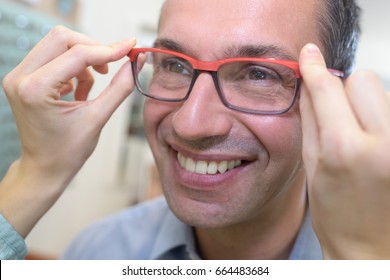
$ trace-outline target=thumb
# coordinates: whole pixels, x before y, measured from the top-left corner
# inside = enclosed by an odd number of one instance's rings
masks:
[[[319,84],[318,83],[319,78],[324,79],[331,79],[335,76],[341,78],[345,77],[344,76],[343,72],[333,69],[328,69],[326,65],[325,59],[320,50],[315,44],[309,43],[303,47],[300,53],[299,62],[300,71],[303,77],[305,84],[310,88],[318,88]]]
[[[302,50],[300,56],[299,63],[304,85],[306,97],[308,101],[312,106],[312,111],[316,121],[317,126],[320,130],[322,135],[330,135],[337,131],[342,131],[347,127],[353,127],[350,125],[355,125],[355,118],[344,90],[343,81],[335,76],[341,77],[342,72],[335,70],[326,68],[325,60],[319,48],[313,44],[307,44]]]
[[[316,87],[317,80],[319,79],[315,79],[319,77],[327,76],[327,72],[326,65],[324,58],[319,48],[314,44],[309,43],[303,47],[300,53],[299,60],[300,71],[306,84],[307,84],[309,88]]]
[[[97,110],[97,114],[103,123],[106,123],[111,116],[114,112],[120,105],[131,93],[134,89],[134,82],[132,77],[132,73],[131,64],[128,60],[120,69],[113,78],[110,83],[108,87],[93,101],[95,110]]]

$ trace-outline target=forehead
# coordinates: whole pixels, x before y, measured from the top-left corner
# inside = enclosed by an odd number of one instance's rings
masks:
[[[306,43],[310,42],[319,44],[317,15],[321,14],[319,1],[315,0],[223,0],[165,0],[161,14],[158,38],[168,39],[176,42],[193,55],[200,56],[207,60],[206,55],[217,56],[228,48],[232,49],[247,45],[266,45],[275,46],[286,51],[288,55],[297,58],[300,50]]]

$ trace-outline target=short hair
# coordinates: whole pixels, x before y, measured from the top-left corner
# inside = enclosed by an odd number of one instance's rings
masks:
[[[350,74],[354,65],[357,46],[360,36],[360,20],[361,10],[356,1],[358,0],[317,0],[322,9],[318,9],[319,31],[318,35],[325,50],[324,56],[328,67],[340,70],[344,72],[347,77]],[[158,27],[160,27],[161,16],[160,18]],[[162,8],[162,10],[166,2],[165,0]]]
[[[361,10],[355,0],[325,0],[325,12],[319,15],[320,31],[320,36],[322,43],[325,48],[325,59],[328,67],[343,71],[347,76],[351,73],[355,62],[355,58],[357,47],[361,32],[360,21]]]

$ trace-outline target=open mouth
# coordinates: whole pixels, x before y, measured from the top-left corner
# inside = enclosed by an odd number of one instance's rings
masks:
[[[179,151],[177,156],[180,166],[189,172],[206,175],[224,174],[226,172],[242,165],[244,161],[239,159],[235,160],[215,161],[210,161],[200,160],[198,161],[188,157],[183,156]]]

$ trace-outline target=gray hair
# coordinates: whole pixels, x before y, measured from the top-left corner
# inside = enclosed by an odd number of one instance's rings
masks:
[[[320,32],[320,37],[325,48],[325,58],[328,67],[343,71],[346,75],[350,74],[354,65],[356,51],[361,29],[360,28],[360,20],[361,10],[355,0],[325,0],[325,13],[320,15],[319,14]]]

